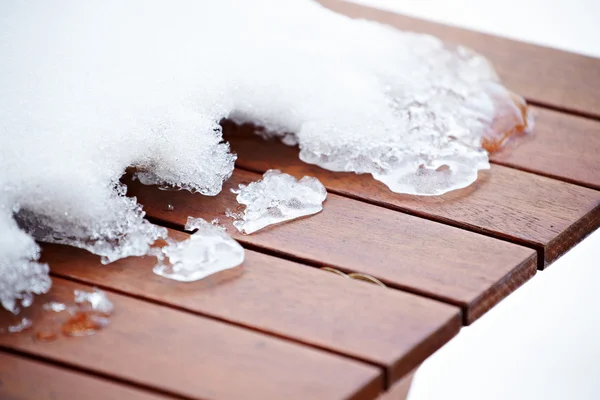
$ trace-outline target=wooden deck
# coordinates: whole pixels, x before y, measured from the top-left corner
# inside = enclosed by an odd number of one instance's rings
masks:
[[[407,30],[429,33],[471,47],[491,59],[507,87],[527,97],[537,117],[533,135],[511,143],[505,150],[492,156],[492,169],[481,173],[475,185],[437,197],[418,197],[394,194],[369,176],[330,172],[298,161],[297,149],[256,138],[250,126],[224,125],[225,136],[239,156],[234,174],[220,195],[211,198],[182,191],[163,191],[128,181],[129,191],[143,205],[151,222],[171,228],[170,236],[185,239],[182,229],[187,217],[220,218],[234,237],[248,249],[243,267],[225,271],[194,283],[178,283],[152,274],[153,257],[128,258],[103,267],[98,257],[81,250],[55,245],[43,245],[43,259],[50,264],[54,288],[26,311],[35,323],[44,302],[67,300],[75,289],[95,286],[106,290],[116,309],[109,328],[86,338],[63,337],[47,342],[35,340],[31,331],[0,335],[0,399],[348,399],[403,398],[413,369],[460,331],[461,326],[468,325],[600,226],[600,60],[431,23],[335,0],[321,0],[328,7],[350,16],[369,18]],[[322,213],[245,236],[236,232],[222,212],[238,206],[229,188],[260,178],[260,173],[275,167],[296,176],[315,175],[330,191]],[[326,266],[345,272],[362,272],[381,280],[388,288],[344,278],[320,269]],[[0,324],[10,316],[0,313]]]

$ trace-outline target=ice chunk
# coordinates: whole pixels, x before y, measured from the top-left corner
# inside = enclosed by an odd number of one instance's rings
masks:
[[[37,341],[46,342],[56,340],[59,332],[66,336],[76,337],[87,336],[94,334],[103,328],[109,325],[110,321],[109,317],[114,312],[114,307],[104,291],[95,288],[91,291],[79,290],[74,290],[74,303],[69,304],[57,302],[47,302],[41,308],[48,313],[54,313],[58,315],[35,322],[42,324],[35,327],[37,328],[34,336]]]
[[[241,233],[250,234],[273,224],[279,223],[320,212],[323,208],[322,204],[328,195],[325,188],[318,179],[306,176],[299,180],[278,170],[269,170],[263,175],[263,179],[246,185],[240,184],[239,189],[231,191],[237,194],[236,198],[239,203],[246,206],[245,212],[238,214],[228,214],[235,217],[233,224]]]
[[[153,270],[157,275],[183,282],[189,282],[198,280],[215,273],[238,266],[244,262],[244,249],[222,229],[200,218],[188,217],[185,229],[189,231],[197,230],[189,238],[180,242],[171,241],[157,253],[158,263]]]
[[[32,326],[32,322],[29,318],[23,317],[20,322],[14,325],[12,325],[8,327],[8,332],[11,333],[18,333],[31,328]]]
[[[94,288],[92,292],[90,292],[79,290],[74,290],[75,301],[83,310],[87,310],[97,312],[103,314],[109,315],[113,312],[114,308],[113,304],[107,297],[105,293],[101,290]]]
[[[38,262],[39,250],[33,239],[79,246],[103,257],[105,263],[129,256],[146,254],[156,238],[165,237],[166,231],[148,223],[135,199],[127,198],[119,180],[127,167],[134,167],[137,179],[146,184],[157,184],[164,189],[184,189],[207,195],[216,195],[232,172],[235,158],[222,138],[219,122],[224,118],[264,126],[264,136],[278,136],[287,144],[298,144],[302,160],[331,170],[369,173],[397,192],[426,195],[440,194],[474,182],[478,171],[489,167],[486,149],[493,150],[513,134],[526,130],[528,118],[485,59],[464,48],[447,45],[430,36],[398,31],[380,24],[346,18],[307,0],[229,0],[119,1],[115,0],[63,1],[0,1],[0,200],[0,303],[12,312],[30,303],[32,295],[49,290],[48,266]]]
[[[42,306],[43,310],[48,311],[52,311],[57,313],[68,310],[66,304],[58,302],[49,302],[47,303],[46,303]]]

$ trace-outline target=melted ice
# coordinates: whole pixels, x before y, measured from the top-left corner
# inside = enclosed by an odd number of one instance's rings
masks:
[[[109,315],[113,312],[114,308],[113,304],[107,297],[105,293],[101,290],[94,288],[92,292],[90,292],[79,290],[74,290],[74,297],[75,303],[79,305],[84,310],[97,312],[103,314]]]
[[[524,117],[506,89],[501,86],[492,67],[481,57],[461,47],[450,47],[433,37],[398,31],[375,23],[345,18],[307,0],[232,0],[116,1],[0,1],[0,201],[0,302],[12,312],[30,303],[31,294],[44,293],[50,286],[47,265],[38,263],[39,249],[33,239],[74,245],[103,256],[103,262],[147,253],[152,242],[167,232],[146,222],[136,199],[127,198],[119,179],[127,167],[135,166],[140,182],[216,195],[232,171],[235,158],[222,140],[219,122],[224,118],[263,125],[268,136],[279,136],[286,144],[299,144],[301,159],[332,170],[370,173],[397,192],[432,195],[466,186],[476,179],[477,171],[488,167],[487,153],[480,148],[484,138],[494,135],[492,126],[505,111],[517,125],[524,125]],[[196,251],[173,248],[173,255]]]
[[[197,230],[189,238],[180,242],[171,241],[157,253],[158,263],[153,270],[155,274],[174,280],[185,282],[196,281],[218,272],[235,267],[243,263],[244,259],[244,249],[238,243],[225,233],[224,229],[199,218],[188,217],[185,229],[189,231]]]
[[[320,212],[323,208],[322,204],[328,195],[325,188],[318,179],[306,176],[299,180],[278,170],[269,170],[263,175],[263,179],[246,185],[240,184],[238,190],[231,190],[237,194],[236,198],[239,203],[246,206],[244,212],[236,215],[231,214],[235,219],[233,224],[241,233],[250,234],[273,224],[279,223]]]

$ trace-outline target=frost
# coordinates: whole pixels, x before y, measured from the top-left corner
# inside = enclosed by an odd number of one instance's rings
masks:
[[[189,231],[197,230],[190,238],[180,242],[171,241],[157,253],[158,263],[152,271],[158,275],[175,280],[185,282],[196,281],[218,272],[235,267],[243,263],[244,259],[244,249],[221,228],[200,218],[189,217],[184,228]]]
[[[263,175],[263,179],[246,185],[240,184],[239,189],[231,191],[237,194],[236,198],[239,203],[246,206],[245,212],[237,214],[229,213],[236,220],[232,223],[239,231],[245,234],[251,234],[270,225],[318,213],[323,209],[322,204],[328,195],[325,188],[318,179],[306,176],[299,180],[278,170],[269,170]]]
[[[232,0],[116,1],[0,1],[0,212],[0,302],[13,313],[31,302],[31,295],[49,290],[48,266],[39,262],[39,249],[33,239],[79,246],[103,257],[105,263],[129,256],[146,254],[155,239],[166,236],[166,230],[149,224],[136,200],[125,196],[126,188],[118,181],[126,169],[133,166],[136,178],[145,184],[157,184],[165,190],[184,189],[206,195],[216,195],[232,172],[235,159],[222,139],[220,122],[223,118],[262,125],[266,136],[278,136],[285,144],[300,146],[300,159],[336,171],[368,172],[397,192],[432,195],[466,186],[476,179],[478,170],[489,168],[487,151],[504,142],[507,133],[522,132],[528,124],[523,101],[507,92],[486,60],[464,48],[446,45],[434,37],[398,31],[372,22],[348,19],[307,0]]]

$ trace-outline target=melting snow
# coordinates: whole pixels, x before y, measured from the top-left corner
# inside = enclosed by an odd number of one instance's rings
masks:
[[[250,234],[270,225],[318,213],[323,209],[322,204],[328,195],[325,188],[318,179],[306,176],[299,180],[278,170],[269,170],[263,175],[263,179],[246,185],[240,184],[238,190],[231,190],[237,194],[237,202],[247,207],[243,213],[235,214],[228,214],[236,219],[233,224],[241,233]]]
[[[119,179],[127,167],[135,166],[140,182],[159,185],[164,189],[183,189],[214,196],[231,173],[235,159],[221,135],[220,121],[224,118],[265,126],[267,136],[279,136],[286,144],[298,144],[302,160],[333,170],[369,173],[397,192],[432,195],[467,186],[477,178],[477,171],[489,167],[483,140],[495,144],[497,120],[510,121],[511,128],[527,125],[523,105],[504,88],[486,60],[462,47],[447,46],[434,37],[398,31],[372,22],[348,19],[307,0],[140,1],[51,1],[0,1],[0,226],[0,302],[13,313],[30,303],[31,295],[46,292],[50,286],[47,266],[39,262],[37,240],[75,245],[102,256],[105,263],[129,256],[146,254],[155,239],[166,236],[166,230],[149,224],[135,199],[127,198]],[[193,245],[175,245],[169,250],[174,262],[196,251],[208,255],[208,249],[199,250],[197,239],[189,239]],[[177,277],[197,276],[187,270]]]
[[[159,262],[152,270],[158,275],[178,281],[187,282],[196,281],[218,272],[238,266],[244,262],[244,249],[221,228],[200,218],[189,217],[184,229],[190,231],[197,230],[188,239],[178,242],[169,239],[169,244],[156,253]]]

